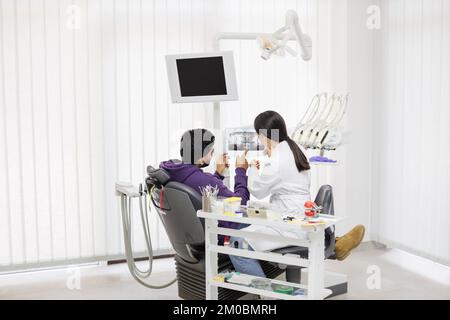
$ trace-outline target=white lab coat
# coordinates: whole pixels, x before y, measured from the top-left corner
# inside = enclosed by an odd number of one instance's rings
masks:
[[[248,188],[252,196],[258,199],[262,199],[270,195],[271,209],[283,215],[288,213],[293,214],[304,214],[304,203],[310,199],[310,170],[299,172],[296,166],[293,154],[287,142],[283,141],[272,150],[272,154],[268,161],[258,170],[254,167],[250,167],[248,171]],[[261,232],[267,234],[295,237],[305,239],[307,234],[302,230],[296,231],[283,231],[270,227],[251,225],[243,230]],[[269,251],[285,246],[274,242],[248,239],[247,241],[255,250],[262,251]]]

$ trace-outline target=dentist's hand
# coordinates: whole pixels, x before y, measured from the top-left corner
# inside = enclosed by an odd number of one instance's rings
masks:
[[[229,160],[228,155],[227,153],[223,153],[218,159],[216,163],[216,171],[219,175],[223,176],[223,174],[227,167],[228,169],[229,167]]]
[[[246,149],[243,153],[236,158],[236,168],[242,168],[246,170],[247,170],[249,165],[247,159],[246,161],[246,156],[248,152],[248,149]]]
[[[253,159],[250,165],[251,167],[255,167],[258,171],[260,168],[260,161],[255,159],[254,161]]]

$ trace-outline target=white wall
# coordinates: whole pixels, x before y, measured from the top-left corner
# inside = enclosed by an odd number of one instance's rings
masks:
[[[375,109],[374,128],[374,185],[373,207],[372,211],[374,239],[392,246],[399,247],[443,263],[450,264],[450,201],[449,195],[450,185],[450,132],[449,128],[450,120],[449,106],[450,100],[450,2],[446,0],[383,0],[382,5],[382,25],[379,46],[380,75],[379,102]]]
[[[372,127],[374,87],[373,74],[376,69],[373,65],[373,49],[377,33],[368,29],[366,25],[367,16],[366,9],[375,2],[368,0],[320,0],[319,4],[320,12],[320,41],[323,45],[320,62],[321,87],[320,91],[324,90],[350,94],[349,102],[346,115],[342,123],[344,130],[344,143],[337,151],[328,153],[331,157],[339,160],[339,165],[335,167],[313,168],[313,174],[316,178],[312,181],[317,188],[322,182],[327,182],[334,186],[336,214],[346,218],[337,228],[337,234],[342,235],[358,224],[363,224],[366,228],[366,235],[365,240],[370,240],[371,227],[370,218],[371,213],[372,177],[371,168],[373,164],[371,160],[372,140]]]
[[[347,46],[345,57],[345,63],[334,62],[339,65],[345,65],[347,69],[343,69],[338,73],[346,75],[347,90],[350,94],[350,101],[344,128],[348,131],[343,157],[345,169],[341,176],[346,183],[345,194],[345,199],[347,218],[345,225],[346,231],[359,223],[366,227],[366,240],[370,240],[371,227],[370,218],[371,214],[372,188],[372,149],[373,145],[372,141],[374,100],[374,75],[376,68],[373,59],[374,42],[379,31],[368,29],[366,24],[368,17],[367,8],[377,2],[372,0],[347,0],[347,19],[348,23],[346,32]]]
[[[450,202],[448,195],[450,188],[449,132],[450,78],[450,3],[445,0],[387,0],[381,1],[337,0],[329,7],[332,11],[331,25],[336,27],[330,33],[330,49],[337,52],[330,59],[330,82],[333,87],[344,88],[351,93],[351,101],[345,123],[349,134],[346,145],[337,152],[343,163],[335,176],[329,176],[336,188],[340,208],[346,208],[347,223],[339,229],[343,231],[359,221],[367,227],[366,238],[408,251],[450,265],[450,237],[448,233],[450,226]],[[370,5],[378,5],[381,9],[381,30],[370,30],[365,26],[369,14],[366,10]]]

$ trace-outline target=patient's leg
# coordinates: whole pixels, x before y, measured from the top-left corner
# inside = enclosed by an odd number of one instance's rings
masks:
[[[236,256],[229,255],[230,259],[236,271],[246,274],[261,277],[265,277],[265,275],[258,260],[254,259]],[[231,237],[229,246],[233,248],[237,248],[242,249],[245,241],[244,239],[235,237]],[[248,250],[254,251],[249,245]]]
[[[363,239],[364,238],[365,230],[364,226],[358,225],[341,237],[336,237],[336,244],[335,251],[337,260],[341,261],[347,258],[350,254],[352,250],[359,246]]]

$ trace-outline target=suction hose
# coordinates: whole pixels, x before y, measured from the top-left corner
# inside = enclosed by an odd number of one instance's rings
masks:
[[[168,287],[177,281],[177,277],[166,284],[158,285],[153,285],[145,282],[144,279],[148,278],[152,273],[153,259],[153,251],[152,247],[148,217],[147,200],[147,194],[142,192],[142,183],[139,189],[139,206],[142,225],[145,239],[146,249],[149,259],[148,270],[141,270],[137,267],[133,256],[132,241],[132,199],[133,197],[124,193],[120,193],[122,220],[124,238],[125,252],[128,268],[134,279],[143,286],[153,289],[160,289]],[[144,196],[144,204],[141,202]]]

